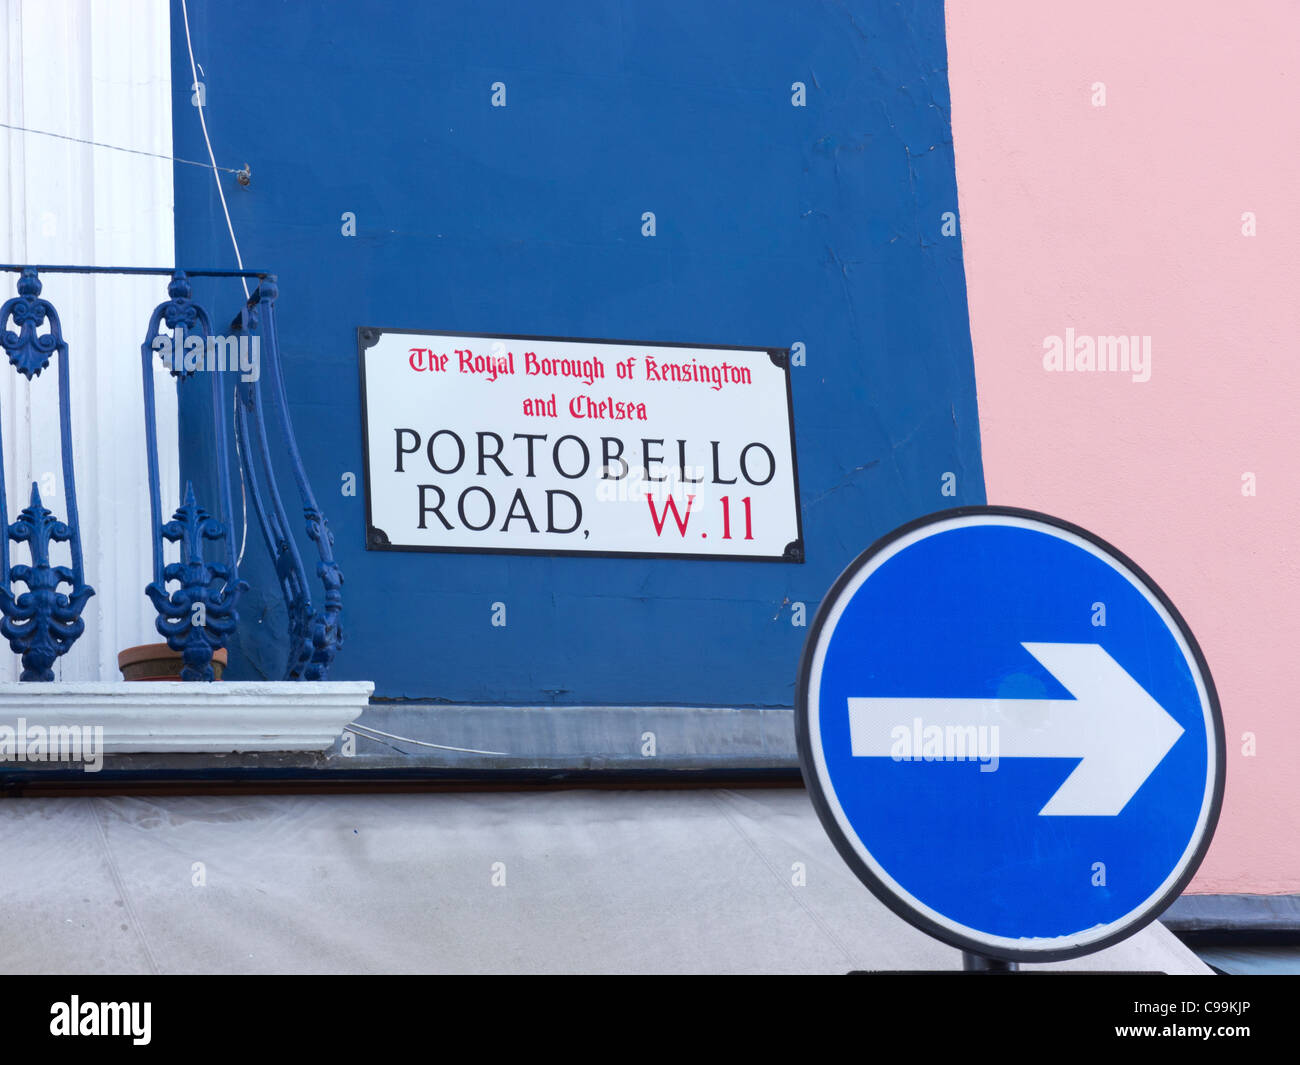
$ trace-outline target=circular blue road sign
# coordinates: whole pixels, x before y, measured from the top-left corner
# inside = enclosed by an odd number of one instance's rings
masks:
[[[873,545],[842,573],[819,609],[805,646],[797,691],[796,727],[803,775],[823,825],[843,857],[874,894],[908,922],[960,949],[1007,960],[1050,961],[1079,956],[1115,943],[1156,917],[1190,881],[1210,841],[1221,807],[1224,771],[1223,723],[1208,666],[1187,625],[1155,583],[1121,553],[1077,526],[1031,511],[989,505],[941,512],[902,526]]]

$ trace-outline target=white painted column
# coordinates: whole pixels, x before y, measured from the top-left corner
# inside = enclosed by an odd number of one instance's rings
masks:
[[[56,678],[71,681],[119,679],[115,656],[122,647],[159,640],[143,589],[150,580],[150,539],[139,349],[150,308],[165,298],[167,278],[50,274],[43,275],[44,295],[59,311],[70,356],[75,467],[87,582],[97,591],[85,609],[86,632],[56,667]],[[0,122],[171,156],[170,37],[168,0],[138,0],[112,4],[81,0],[0,0]],[[173,187],[170,161],[0,128],[0,262],[118,266],[171,266],[174,262]],[[65,518],[60,468],[55,364],[29,384],[5,362],[0,368],[0,406],[10,521],[27,502],[35,479],[50,510]],[[165,518],[179,501],[175,388],[167,372],[158,371],[159,438]],[[18,678],[18,660],[0,640],[0,680]],[[0,300],[16,295],[16,274],[0,274]],[[12,561],[27,562],[26,545],[11,546]],[[53,560],[67,562],[66,546],[58,546]]]

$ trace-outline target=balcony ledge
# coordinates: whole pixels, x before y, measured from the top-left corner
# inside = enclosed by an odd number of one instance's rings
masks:
[[[102,727],[104,754],[147,753],[323,751],[332,745],[348,723],[365,712],[374,684],[368,681],[316,682],[226,681],[210,682],[107,682],[45,683],[0,682],[0,725],[16,728],[21,717],[27,728],[65,726]]]

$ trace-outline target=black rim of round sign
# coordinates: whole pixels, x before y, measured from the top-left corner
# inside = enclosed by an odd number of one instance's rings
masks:
[[[1129,557],[1098,536],[1068,521],[1033,510],[999,505],[956,507],[914,519],[878,539],[844,569],[823,599],[805,642],[799,669],[795,713],[797,747],[804,782],[820,820],[837,851],[866,887],[897,916],[942,942],[965,951],[1008,961],[1046,962],[1070,959],[1099,951],[1125,939],[1154,920],[1177,898],[1194,876],[1213,838],[1222,806],[1226,760],[1224,728],[1218,696],[1205,657],[1183,617],[1157,583]],[[1036,522],[1074,535],[1094,545],[1138,580],[1169,613],[1191,652],[1206,693],[1216,748],[1211,804],[1201,836],[1180,875],[1164,894],[1146,904],[1137,914],[1104,938],[1080,945],[1040,950],[1020,950],[966,936],[936,923],[881,881],[863,860],[835,818],[815,768],[809,728],[809,696],[812,666],[828,616],[849,583],[872,559],[897,540],[923,527],[969,516],[1006,516]]]

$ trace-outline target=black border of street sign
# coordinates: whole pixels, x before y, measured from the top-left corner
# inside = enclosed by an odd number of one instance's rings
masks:
[[[356,330],[360,384],[366,532],[364,546],[366,551],[632,559],[653,559],[686,561],[792,563],[803,564],[806,558],[798,468],[789,348],[682,342],[496,333],[358,326]],[[527,340],[728,351],[763,352],[784,373],[792,471],[792,486],[797,538],[786,544],[781,555],[760,555],[642,552],[556,548],[484,548],[468,546],[416,545],[391,544],[385,532],[373,526],[369,469],[370,461],[370,440],[366,383],[366,359],[368,350],[386,333],[510,340]]]
[[[1102,538],[1072,523],[1035,510],[999,505],[956,507],[914,519],[878,539],[843,570],[822,601],[805,642],[798,673],[795,720],[797,747],[802,774],[820,821],[842,858],[875,896],[899,917],[935,938],[961,950],[1003,960],[1021,962],[1050,962],[1070,959],[1099,951],[1120,942],[1154,920],[1179,896],[1195,874],[1213,838],[1222,807],[1226,767],[1225,733],[1218,695],[1204,655],[1191,630],[1168,596],[1142,568]],[[1152,593],[1174,621],[1192,654],[1206,691],[1216,744],[1215,773],[1211,805],[1201,837],[1179,876],[1167,891],[1119,929],[1100,940],[1079,946],[1042,950],[1019,950],[983,942],[939,925],[893,892],[866,864],[846,836],[832,811],[815,768],[809,733],[808,704],[812,665],[826,620],[846,586],[875,556],[901,537],[924,527],[955,518],[980,515],[1007,516],[1034,521],[1066,531],[1091,543],[1124,567]]]

